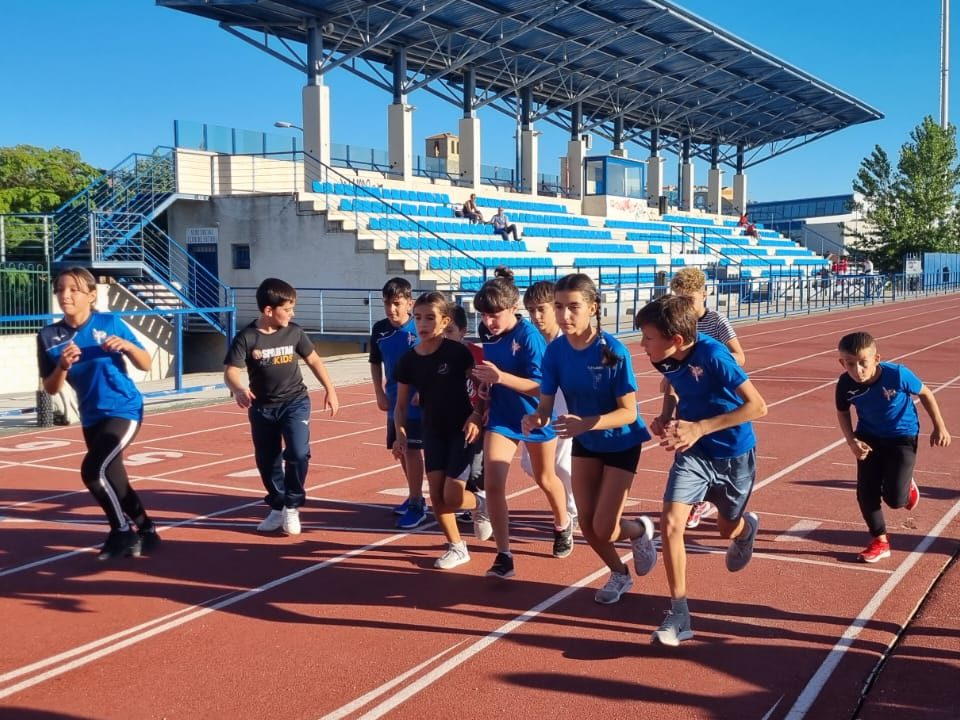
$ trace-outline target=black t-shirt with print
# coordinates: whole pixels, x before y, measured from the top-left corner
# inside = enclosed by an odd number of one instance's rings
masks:
[[[254,404],[258,406],[280,405],[305,395],[307,391],[299,366],[299,359],[308,357],[314,350],[312,343],[301,327],[293,323],[272,333],[265,333],[258,330],[255,321],[236,334],[223,364],[235,367],[247,367],[250,388],[255,396]]]
[[[420,405],[426,425],[434,431],[446,434],[460,431],[472,409],[465,378],[475,363],[472,354],[463,344],[444,338],[436,351],[429,355],[420,355],[413,348],[401,357],[395,369],[395,377],[397,382],[415,386],[420,396]]]

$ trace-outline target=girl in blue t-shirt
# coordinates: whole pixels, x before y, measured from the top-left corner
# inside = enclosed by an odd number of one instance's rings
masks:
[[[111,529],[97,557],[102,560],[125,555],[139,555],[156,547],[159,537],[135,490],[130,486],[121,454],[138,432],[143,416],[143,398],[127,372],[125,357],[139,370],[149,370],[152,364],[150,356],[123,321],[115,315],[95,312],[96,280],[86,268],[75,267],[61,271],[55,282],[55,293],[64,316],[62,320],[45,327],[38,333],[38,362],[44,390],[51,395],[59,393],[66,381],[77,393],[84,438],[88,451],[81,464],[81,479],[105,511]]]
[[[514,565],[509,542],[509,518],[506,497],[507,473],[520,441],[525,441],[530,455],[534,479],[548,499],[554,517],[554,555],[563,556],[560,550],[569,548],[573,530],[571,519],[567,513],[564,489],[554,470],[555,434],[552,428],[545,427],[525,436],[521,427],[522,417],[534,411],[540,390],[541,364],[546,344],[540,333],[527,321],[516,314],[520,298],[511,270],[499,267],[494,278],[486,282],[476,294],[474,304],[486,329],[486,337],[482,336],[485,361],[474,369],[473,377],[490,387],[489,409],[484,444],[486,502],[478,510],[481,516],[489,516],[498,552],[488,575],[506,578],[514,575]]]
[[[645,515],[631,521],[622,517],[623,508],[636,471],[642,443],[651,438],[637,412],[636,383],[629,354],[620,342],[600,328],[599,296],[593,281],[585,274],[572,274],[559,279],[555,289],[555,310],[563,335],[549,345],[544,358],[540,400],[535,412],[523,418],[523,429],[530,433],[552,426],[559,437],[572,437],[572,481],[582,535],[611,571],[610,579],[595,595],[596,602],[612,604],[633,586],[633,581],[615,546],[617,540],[631,541],[637,574],[646,575],[656,563],[656,550],[652,542],[653,524]],[[555,394],[562,389],[569,412],[551,420]]]

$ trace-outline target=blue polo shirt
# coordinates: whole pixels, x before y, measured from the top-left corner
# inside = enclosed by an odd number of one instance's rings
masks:
[[[618,408],[617,399],[638,389],[629,355],[624,345],[607,332],[601,332],[588,347],[579,350],[573,347],[566,336],[560,336],[548,345],[544,356],[541,392],[546,395],[555,395],[558,388],[562,390],[570,413],[582,417],[606,414]],[[650,439],[650,435],[639,416],[633,423],[606,430],[592,430],[577,436],[577,440],[590,451],[600,453],[623,451]],[[619,358],[616,364],[608,367],[603,364],[603,347],[600,337]]]
[[[397,397],[397,382],[395,376],[395,369],[400,359],[406,352],[419,343],[415,322],[412,316],[400,327],[394,326],[386,317],[373,325],[370,341],[369,363],[384,366],[385,392],[389,402],[388,418],[393,418]],[[409,420],[418,420],[421,416],[419,406],[409,404],[407,416]]]
[[[81,356],[68,371],[66,380],[77,393],[81,423],[85,428],[109,418],[120,418],[143,422],[143,397],[127,372],[126,362],[122,353],[104,350],[101,346],[109,336],[117,336],[134,344],[142,349],[142,345],[129,328],[118,316],[94,311],[84,324],[76,329],[62,320],[43,328],[38,334],[38,363],[41,376],[45,378],[56,368],[63,351],[71,341],[81,349]]]
[[[518,316],[518,323],[509,331],[497,336],[482,335],[484,359],[491,362],[504,372],[541,383],[542,377],[542,362],[547,343],[537,329],[525,319]],[[549,441],[555,437],[555,431],[550,427],[538,429],[527,435],[523,434],[521,426],[522,417],[535,412],[538,402],[537,398],[517,392],[498,383],[493,385],[490,392],[489,417],[487,429],[518,441],[537,442]]]
[[[680,420],[697,421],[728,413],[743,405],[743,401],[735,390],[748,380],[746,373],[738,366],[726,346],[705,334],[699,333],[695,343],[684,360],[669,358],[654,365],[668,380],[679,396],[677,415]],[[716,459],[727,459],[739,456],[755,447],[756,441],[751,422],[746,423],[702,436],[694,446],[708,457]]]
[[[923,384],[913,372],[905,366],[892,363],[880,362],[880,377],[872,383],[857,383],[845,372],[838,380],[836,388],[836,407],[838,411],[849,411],[851,406],[855,407],[857,416],[856,432],[883,438],[912,437],[919,435],[919,417],[911,397],[921,392]]]

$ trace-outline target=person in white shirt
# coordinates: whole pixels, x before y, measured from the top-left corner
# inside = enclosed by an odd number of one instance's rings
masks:
[[[504,240],[508,240],[508,234],[512,233],[514,241],[519,241],[516,225],[510,223],[508,218],[504,213],[502,206],[495,215],[491,218],[490,222],[493,227],[493,232],[500,235]]]

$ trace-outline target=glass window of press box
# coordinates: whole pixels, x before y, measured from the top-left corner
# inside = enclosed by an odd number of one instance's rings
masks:
[[[611,156],[585,158],[585,195],[609,195],[642,199],[646,197],[646,183],[645,178],[646,162]]]

